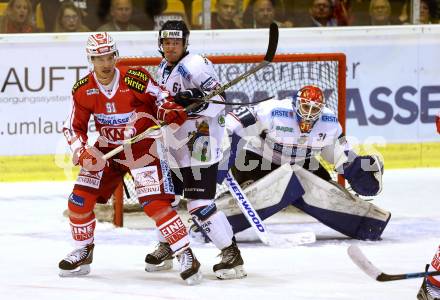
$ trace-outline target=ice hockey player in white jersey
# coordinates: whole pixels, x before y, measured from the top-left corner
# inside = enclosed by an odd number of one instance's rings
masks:
[[[239,184],[249,181],[255,181],[272,172],[284,163],[299,165],[328,182],[332,177],[316,158],[317,155],[334,165],[336,170],[344,176],[356,193],[365,196],[373,196],[381,192],[383,167],[382,161],[375,155],[357,156],[347,142],[334,112],[325,106],[324,92],[317,86],[310,85],[300,88],[294,99],[270,100],[251,107],[245,106],[240,106],[227,115],[226,120],[227,131],[231,139],[231,145],[228,168],[222,165],[219,175],[219,182],[223,180],[224,172],[231,167],[232,173]],[[378,219],[363,215],[334,211],[326,202],[321,206],[312,205],[304,201],[304,196],[294,199],[284,199],[282,204],[259,210],[260,216],[264,219],[279,211],[287,205],[292,204],[330,227],[348,236],[359,239],[378,240],[389,219],[390,215],[386,213]],[[249,226],[245,218],[237,216],[227,216],[235,232],[242,231]]]
[[[169,162],[173,171],[175,188],[176,192],[183,187],[183,195],[188,201],[187,208],[194,221],[198,223],[210,239],[221,252],[221,262],[213,266],[213,270],[218,278],[223,279],[244,278],[246,274],[243,268],[243,260],[234,238],[232,229],[224,213],[217,209],[213,200],[216,192],[216,180],[219,162],[222,157],[221,141],[224,134],[224,105],[203,103],[188,111],[188,119],[179,127],[167,126],[163,128],[164,139],[170,153]],[[220,85],[211,62],[203,56],[191,54],[187,51],[189,31],[184,21],[166,21],[159,33],[159,48],[164,58],[159,66],[157,77],[158,84],[169,91],[174,97],[174,102],[187,108],[195,102],[192,98],[201,98],[206,93],[210,93]],[[169,262],[165,262],[161,255],[168,246],[163,238],[159,236],[160,242],[158,249],[146,257],[147,269],[153,271],[159,267],[163,269],[170,268],[169,261],[171,257],[166,257]],[[159,108],[158,119],[165,120],[166,113],[173,113],[172,103],[165,103]],[[214,100],[223,100],[223,97],[217,96]]]

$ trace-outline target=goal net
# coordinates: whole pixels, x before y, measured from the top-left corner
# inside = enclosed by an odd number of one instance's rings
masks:
[[[318,54],[277,54],[274,58],[273,62],[253,75],[231,87],[226,92],[227,101],[236,103],[257,101],[272,96],[276,99],[292,98],[298,89],[306,85],[315,85],[323,89],[326,100],[326,106],[337,113],[340,124],[345,132],[345,109],[346,87],[345,79],[346,69],[346,59],[343,53],[320,53]],[[222,84],[226,83],[245,72],[263,60],[263,55],[220,55],[206,57],[213,62],[217,74]],[[133,180],[128,174],[124,179],[124,184],[119,187],[112,199],[112,205],[107,206],[108,214],[105,219],[111,219],[115,225],[122,226],[125,213],[140,210],[134,190]],[[117,64],[128,66],[142,66],[148,69],[152,76],[156,74],[161,58],[135,57],[122,57]],[[325,166],[330,172],[333,178],[343,184],[343,179],[337,179],[332,166],[327,164]],[[218,194],[226,190],[228,188],[218,186]],[[232,110],[231,106],[226,106],[226,111]]]

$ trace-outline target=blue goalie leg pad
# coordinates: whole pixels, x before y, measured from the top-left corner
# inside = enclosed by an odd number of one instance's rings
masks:
[[[290,205],[294,199],[300,198],[304,193],[304,189],[303,189],[294,173],[293,173],[291,177],[283,195],[280,200],[277,204],[260,209],[256,210],[258,214],[262,220],[266,219]],[[241,214],[228,216],[228,220],[232,227],[234,234],[242,231],[252,226],[251,225],[242,213]],[[257,206],[255,203],[255,199],[248,199],[253,206]],[[251,188],[255,184],[259,184],[256,182],[252,184],[247,188]],[[258,191],[255,197],[256,198],[258,197]]]
[[[374,241],[379,240],[391,216],[391,213],[385,221],[363,216],[355,215],[333,211],[320,208],[307,204],[301,197],[292,202],[292,205],[318,220],[329,227],[339,232],[352,238],[363,240],[370,240]]]

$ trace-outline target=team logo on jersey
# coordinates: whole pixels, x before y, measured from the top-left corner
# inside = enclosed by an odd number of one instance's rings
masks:
[[[138,79],[127,76],[123,78],[126,85],[133,90],[140,93],[144,93],[146,89],[146,84],[142,81]]]
[[[123,140],[133,138],[136,134],[136,130],[134,126],[115,127],[111,126],[105,126],[100,129],[101,136],[102,136],[107,139],[108,142],[113,143],[119,144],[123,142]]]
[[[222,115],[221,114],[218,118],[218,124],[222,127],[226,126],[225,125],[225,117]]]
[[[195,126],[196,124],[196,131],[189,132],[188,135],[189,139],[187,143],[187,146],[190,152],[192,157],[200,161],[209,161],[211,157],[209,149],[209,140],[210,132],[208,123],[205,120],[200,123],[196,121]]]
[[[94,88],[92,89],[88,89],[86,92],[87,96],[90,96],[95,94],[99,94],[99,89]]]
[[[178,73],[184,78],[189,81],[190,81],[192,76],[190,72],[186,69],[184,65],[180,64],[179,63],[177,70]]]
[[[88,83],[88,76],[85,77],[77,81],[74,85],[72,89],[72,94],[73,94],[82,86]]]

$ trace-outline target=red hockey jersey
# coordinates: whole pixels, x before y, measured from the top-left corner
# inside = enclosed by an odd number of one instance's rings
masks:
[[[110,148],[118,146],[124,140],[139,134],[157,123],[156,117],[157,107],[165,98],[169,97],[169,93],[159,87],[148,72],[142,68],[116,67],[116,81],[110,94],[97,81],[93,73],[89,74],[75,83],[72,90],[73,104],[70,114],[64,125],[64,133],[73,152],[87,143],[88,124],[91,116],[94,118],[96,129],[101,139],[107,142]]]

